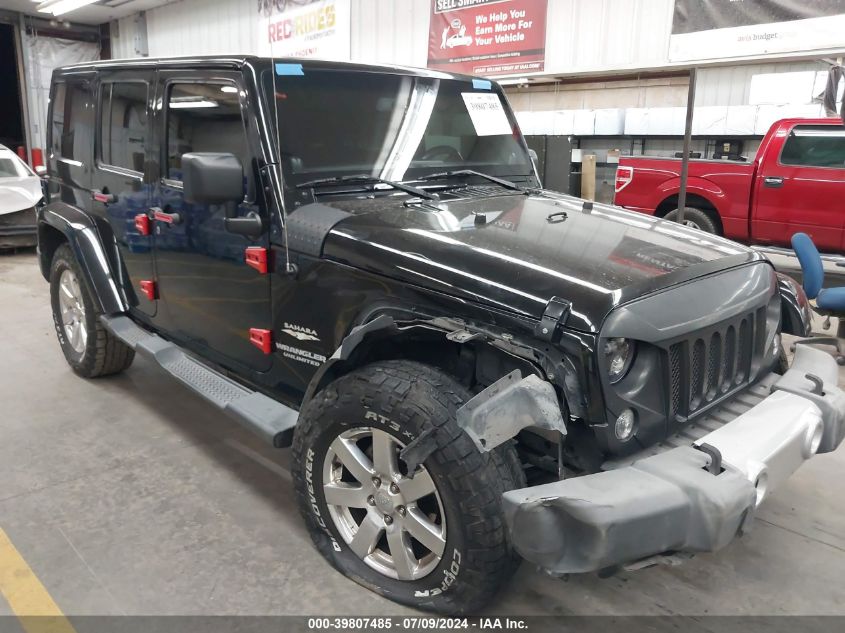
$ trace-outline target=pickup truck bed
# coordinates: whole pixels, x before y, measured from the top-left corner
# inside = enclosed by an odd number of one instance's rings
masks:
[[[807,232],[823,251],[838,253],[845,248],[845,215],[843,207],[845,196],[845,132],[841,119],[786,119],[775,122],[762,141],[755,157],[748,163],[723,160],[690,160],[686,207],[701,210],[711,218],[714,230],[731,239],[758,244],[788,246],[792,235],[799,231]],[[617,170],[615,204],[632,210],[663,217],[677,209],[681,164],[680,159],[652,157],[623,157]]]

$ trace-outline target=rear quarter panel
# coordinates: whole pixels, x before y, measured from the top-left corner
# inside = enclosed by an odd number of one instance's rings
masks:
[[[728,161],[694,161],[689,162],[688,193],[704,198],[715,208],[721,217],[726,236],[741,239],[748,236],[748,214],[754,169],[753,164]],[[679,194],[681,163],[678,159],[623,157],[620,161],[620,167],[633,167],[633,177],[630,183],[615,195],[615,203],[620,206],[652,215],[665,203],[673,209],[675,204],[671,199]]]

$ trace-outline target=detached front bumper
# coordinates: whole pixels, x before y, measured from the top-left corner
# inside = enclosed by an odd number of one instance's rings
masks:
[[[723,547],[749,527],[757,506],[805,461],[818,453],[833,451],[845,436],[845,393],[838,388],[838,367],[831,355],[799,344],[792,367],[785,376],[770,375],[754,387],[756,394],[741,394],[707,419],[706,428],[682,441],[675,437],[675,447],[659,452],[655,448],[632,463],[595,474],[507,492],[503,497],[506,515],[515,548],[527,560],[557,574],[588,572],[628,564],[665,553],[714,551]],[[698,448],[705,444],[716,448],[723,458],[719,475],[708,471],[712,456]],[[806,375],[816,376],[822,383],[817,387]]]

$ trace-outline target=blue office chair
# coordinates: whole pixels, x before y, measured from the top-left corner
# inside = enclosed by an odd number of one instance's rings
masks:
[[[802,269],[804,291],[809,299],[815,299],[814,312],[826,317],[825,329],[829,328],[829,318],[833,316],[845,320],[845,287],[823,288],[824,276],[824,269],[822,260],[818,250],[810,237],[804,233],[797,233],[792,236],[791,242]],[[836,337],[815,335],[811,333],[810,337],[797,340],[796,344],[822,344],[835,346],[837,350],[835,357],[839,365],[845,365],[845,357],[842,353],[840,338]]]

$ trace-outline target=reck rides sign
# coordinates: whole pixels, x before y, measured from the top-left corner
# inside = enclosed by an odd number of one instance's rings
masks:
[[[547,0],[432,0],[432,12],[430,24],[428,66],[439,70],[482,75],[510,75],[544,71]]]

